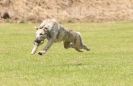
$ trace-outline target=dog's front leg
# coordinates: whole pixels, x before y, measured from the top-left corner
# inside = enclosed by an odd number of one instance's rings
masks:
[[[41,51],[37,54],[41,55],[45,54],[47,51],[52,45],[54,41],[55,40],[52,39],[48,40],[48,42],[42,51]]]

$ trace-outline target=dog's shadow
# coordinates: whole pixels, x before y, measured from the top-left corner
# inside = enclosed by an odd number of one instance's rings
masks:
[[[57,64],[53,65],[55,64],[47,65],[45,66],[49,67],[70,67],[75,66],[75,67],[88,65],[90,64],[82,63],[67,63],[65,64]]]

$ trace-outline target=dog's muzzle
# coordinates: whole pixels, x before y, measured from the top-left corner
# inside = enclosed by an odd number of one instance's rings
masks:
[[[40,44],[44,43],[44,40],[40,40],[36,39],[34,42],[34,44],[40,45]]]
[[[42,40],[39,40],[37,39],[33,42],[39,44],[40,44]]]

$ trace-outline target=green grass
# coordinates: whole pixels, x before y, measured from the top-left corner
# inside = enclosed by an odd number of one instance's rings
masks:
[[[118,23],[87,23],[65,24],[66,27],[72,28],[77,31],[81,32],[84,41],[91,49],[91,51],[81,53],[77,52],[73,49],[64,49],[62,43],[56,43],[52,46],[47,54],[43,56],[35,55],[30,55],[31,50],[33,45],[34,35],[36,30],[33,28],[36,24],[0,24],[0,86],[133,86],[133,22],[120,22]],[[43,45],[39,50],[45,46]]]

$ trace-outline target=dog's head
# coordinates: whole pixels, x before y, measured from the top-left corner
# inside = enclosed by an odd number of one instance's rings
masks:
[[[42,43],[40,42],[47,38],[51,38],[50,32],[52,28],[53,30],[56,25],[57,25],[55,21],[48,21],[46,22],[45,20],[44,23],[43,21],[39,27],[36,27],[36,31],[37,29],[36,33],[36,37],[35,42],[39,44]]]
[[[36,38],[34,42],[38,43],[39,44],[47,38],[48,34],[47,28],[43,28],[41,29],[37,29],[36,34]]]
[[[46,27],[42,27],[44,28],[36,28],[37,30],[35,34],[34,46],[32,50],[31,54],[35,54],[36,51],[39,45],[43,44],[44,40],[48,37],[48,31]]]
[[[47,20],[43,21],[38,27],[34,27],[36,28],[36,35],[35,33],[36,36],[34,42],[34,46],[32,50],[31,54],[35,54],[36,51],[39,45],[41,45],[45,39],[50,39],[51,37],[51,33],[50,32],[52,28],[53,30],[53,26],[54,27],[56,22],[52,20]]]

